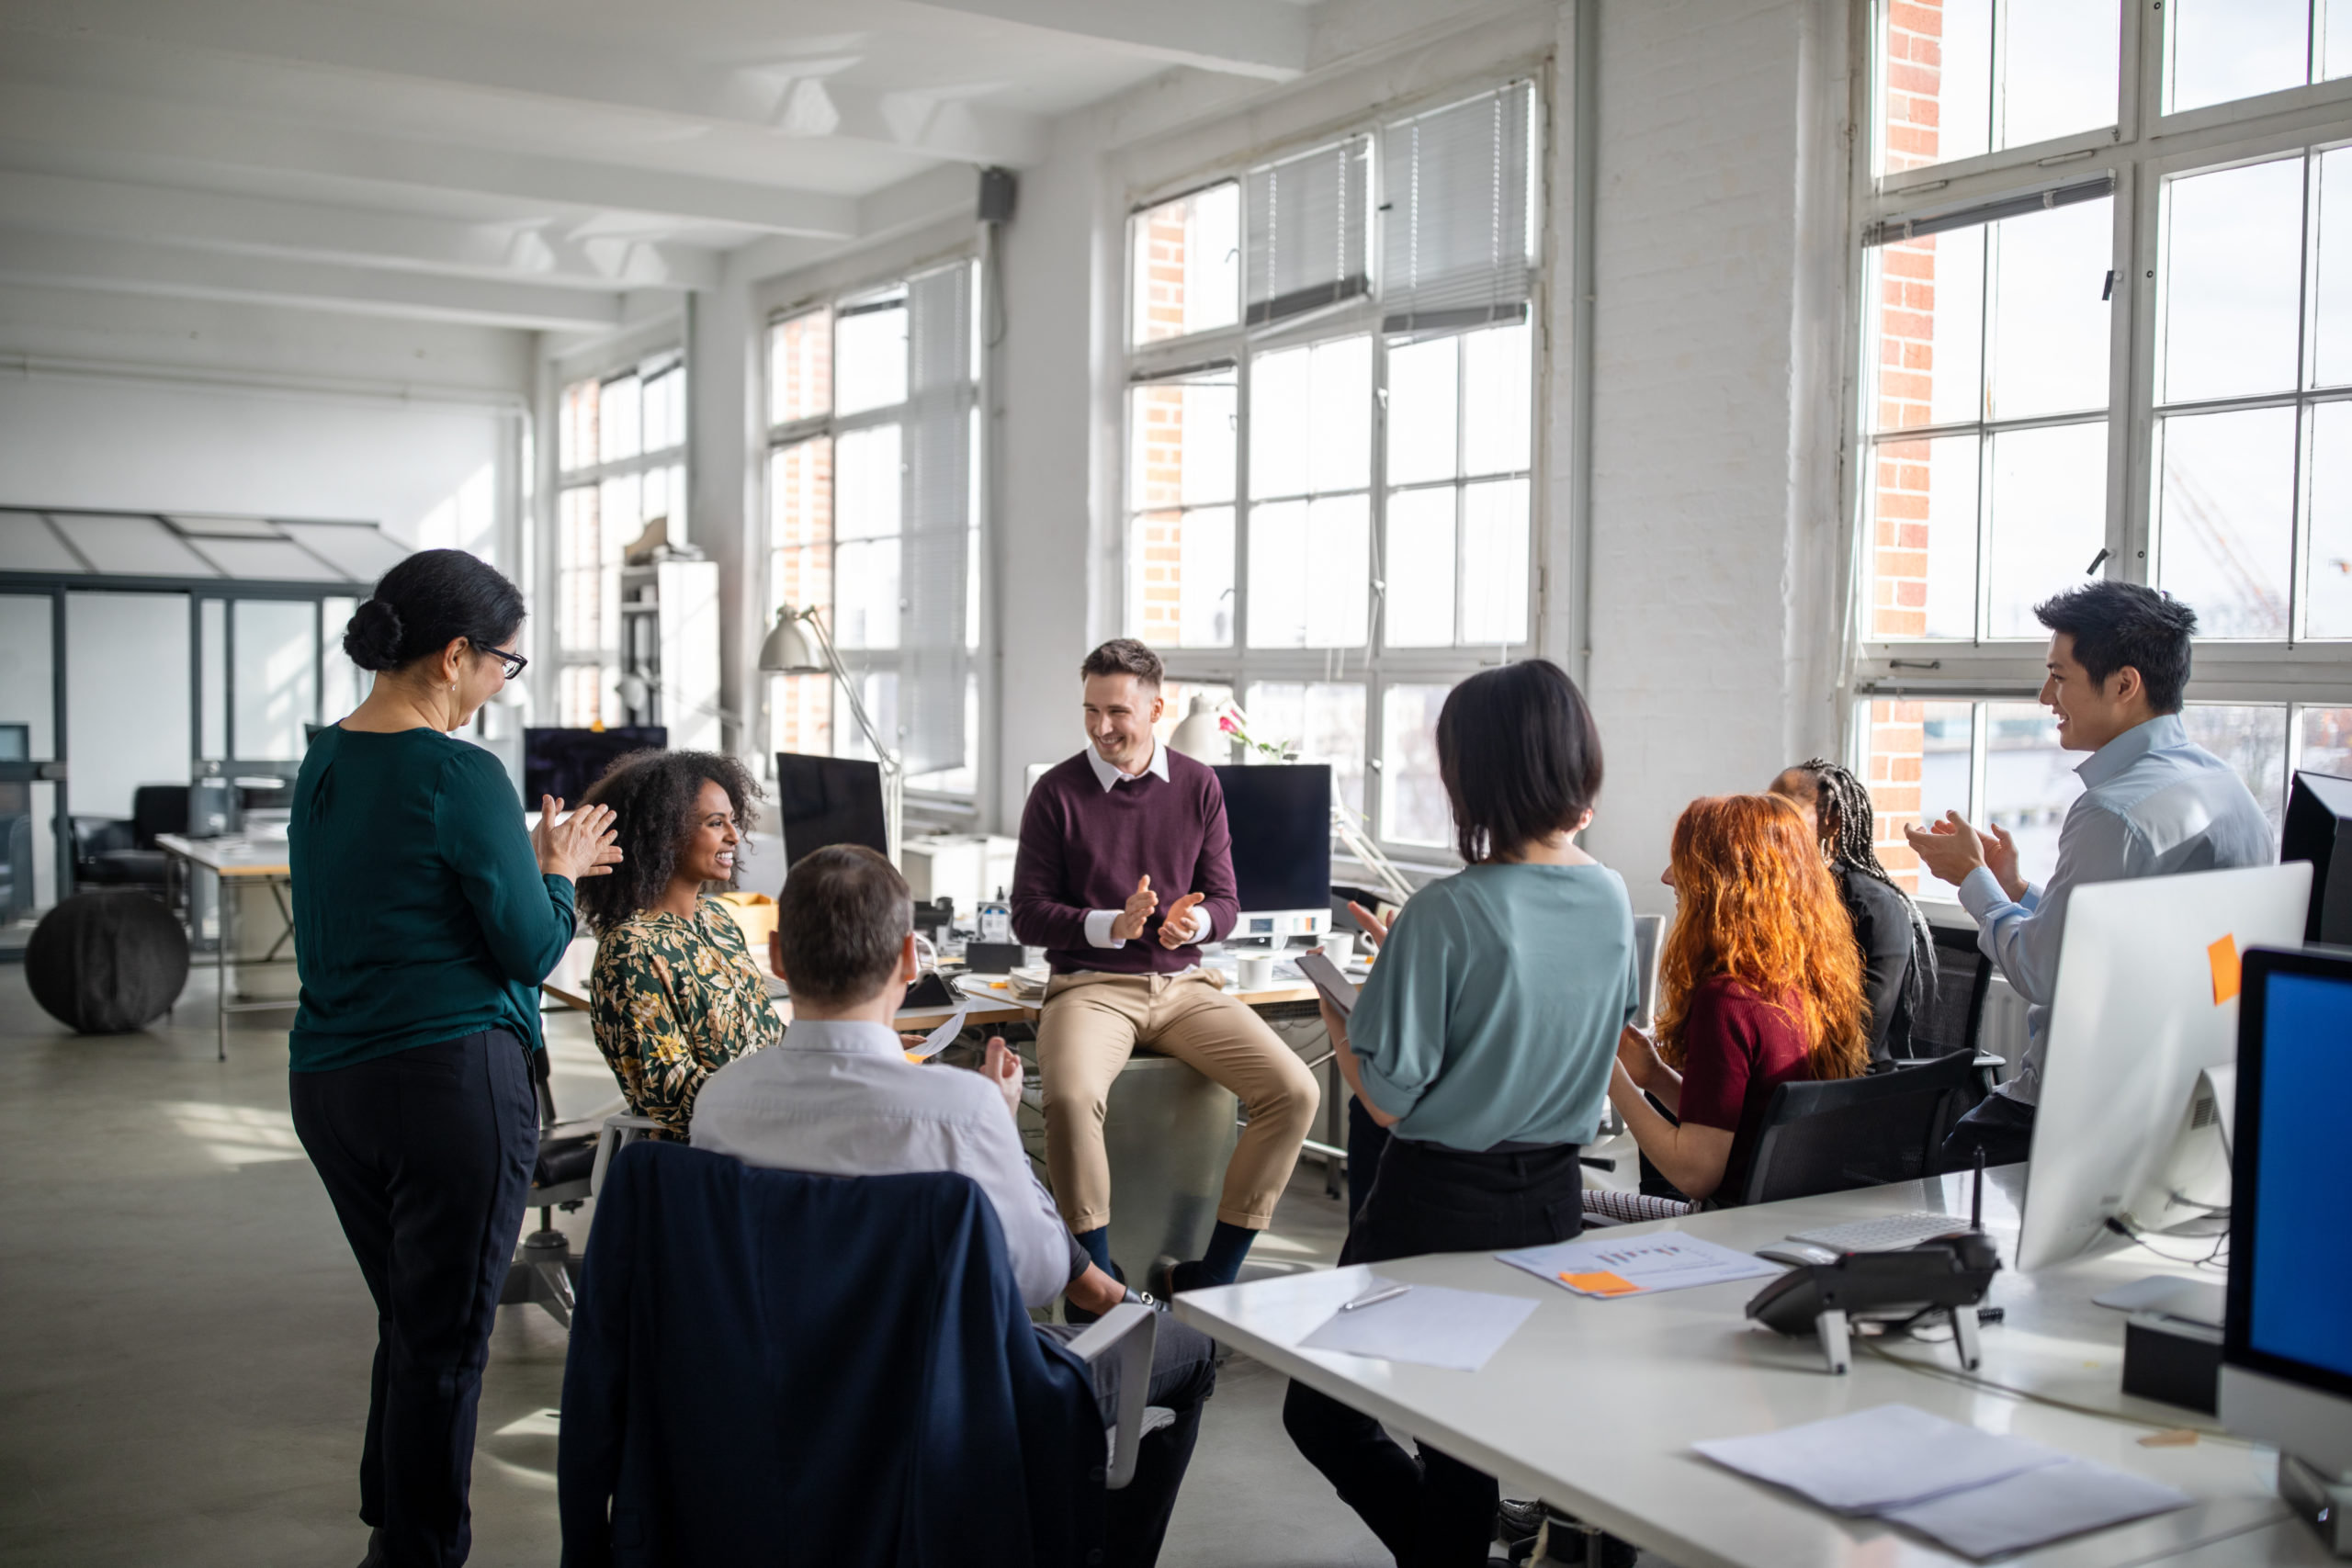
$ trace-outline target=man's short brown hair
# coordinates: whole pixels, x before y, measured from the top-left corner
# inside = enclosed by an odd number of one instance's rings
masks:
[[[811,852],[792,866],[778,899],[778,933],[781,959],[791,993],[820,1006],[836,1007],[866,1001],[896,976],[905,937],[911,931],[911,898],[909,885],[884,856],[862,845],[832,845]]]
[[[1127,674],[1156,689],[1164,683],[1164,666],[1159,657],[1142,642],[1129,638],[1116,638],[1101,645],[1087,656],[1081,666],[1081,677],[1088,678]]]

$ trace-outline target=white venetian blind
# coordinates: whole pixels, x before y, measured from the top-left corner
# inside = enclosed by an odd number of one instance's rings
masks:
[[[1392,333],[1456,329],[1487,321],[1520,319],[1526,310],[1534,248],[1531,194],[1532,85],[1521,82],[1383,128],[1381,214],[1384,329]]]
[[[1369,291],[1367,231],[1369,137],[1356,137],[1252,170],[1246,183],[1246,323],[1262,326]]]
[[[971,265],[959,263],[911,279],[907,286],[909,386],[904,440],[900,710],[907,771],[915,775],[959,767],[966,761],[965,694],[971,660],[967,622],[972,483],[973,332]]]

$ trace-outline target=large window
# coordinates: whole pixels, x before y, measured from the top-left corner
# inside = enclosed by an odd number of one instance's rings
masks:
[[[1195,693],[1241,705],[1252,738],[1333,767],[1341,795],[1391,846],[1442,849],[1451,837],[1434,759],[1434,721],[1446,692],[1467,672],[1530,651],[1536,607],[1533,275],[1539,213],[1534,93],[1523,81],[1340,136],[1146,206],[1131,218],[1125,541],[1126,627],[1168,658],[1171,718]]]
[[[559,722],[566,727],[628,723],[628,713],[618,694],[622,643],[621,570],[628,547],[656,533],[672,545],[686,543],[685,376],[677,354],[670,352],[614,374],[575,380],[564,388],[559,412],[555,651]]]
[[[976,311],[977,265],[962,261],[773,321],[768,332],[769,556],[766,610],[820,605],[869,715],[907,766],[909,789],[968,799],[974,792],[978,761],[978,649],[980,627]],[[833,680],[817,676],[772,677],[766,699],[771,751],[872,756]]]
[[[2046,636],[2032,605],[2095,576],[2153,583],[2196,608],[2199,637],[2185,719],[2194,739],[2231,762],[2276,821],[2293,769],[2340,767],[2352,751],[2352,81],[2351,33],[2326,0],[2177,0],[2160,10],[2102,0],[1882,0],[1876,13],[1876,168],[1863,193],[1853,741],[1878,798],[1880,852],[1907,883],[1917,876],[1900,827],[1954,808],[2017,835],[2030,875],[2047,874],[2082,755],[2062,752],[2037,692]]]

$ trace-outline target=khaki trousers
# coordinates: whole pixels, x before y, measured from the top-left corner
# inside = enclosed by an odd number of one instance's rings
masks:
[[[1049,1174],[1058,1207],[1072,1231],[1082,1233],[1109,1224],[1110,1177],[1102,1128],[1110,1088],[1138,1044],[1181,1061],[1237,1095],[1250,1114],[1227,1168],[1216,1218],[1250,1230],[1267,1228],[1319,1103],[1319,1087],[1306,1066],[1249,1007],[1225,993],[1215,973],[1195,970],[1175,975],[1129,976],[1083,973],[1056,976],[1049,985],[1037,1030]]]

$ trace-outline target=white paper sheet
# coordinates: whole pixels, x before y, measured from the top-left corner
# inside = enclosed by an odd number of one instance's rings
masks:
[[[2058,1463],[2028,1471],[1990,1483],[1883,1513],[1884,1517],[1930,1536],[1969,1556],[1980,1560],[2189,1505],[2190,1496],[2168,1485],[2077,1459],[2066,1458]]]
[[[1765,1434],[1694,1443],[1696,1451],[1727,1468],[1793,1490],[1828,1507],[1849,1514],[1879,1513],[1965,1491],[2064,1461],[2065,1456],[2039,1445],[1953,1423],[1909,1406],[1890,1404]]]
[[[1601,1297],[1673,1290],[1781,1274],[1781,1267],[1738,1250],[1679,1233],[1669,1232],[1616,1240],[1582,1240],[1496,1254],[1497,1258],[1583,1295]],[[1612,1275],[1634,1288],[1633,1292],[1586,1288],[1562,1276]]]
[[[928,1035],[922,1045],[906,1054],[915,1059],[928,1059],[953,1043],[961,1032],[971,1008],[968,1003],[953,1014]]]
[[[1540,1304],[1532,1299],[1415,1284],[1403,1295],[1353,1311],[1338,1311],[1299,1342],[1301,1348],[1329,1350],[1468,1371],[1478,1371]],[[1365,1296],[1396,1282],[1376,1278],[1357,1293]]]

